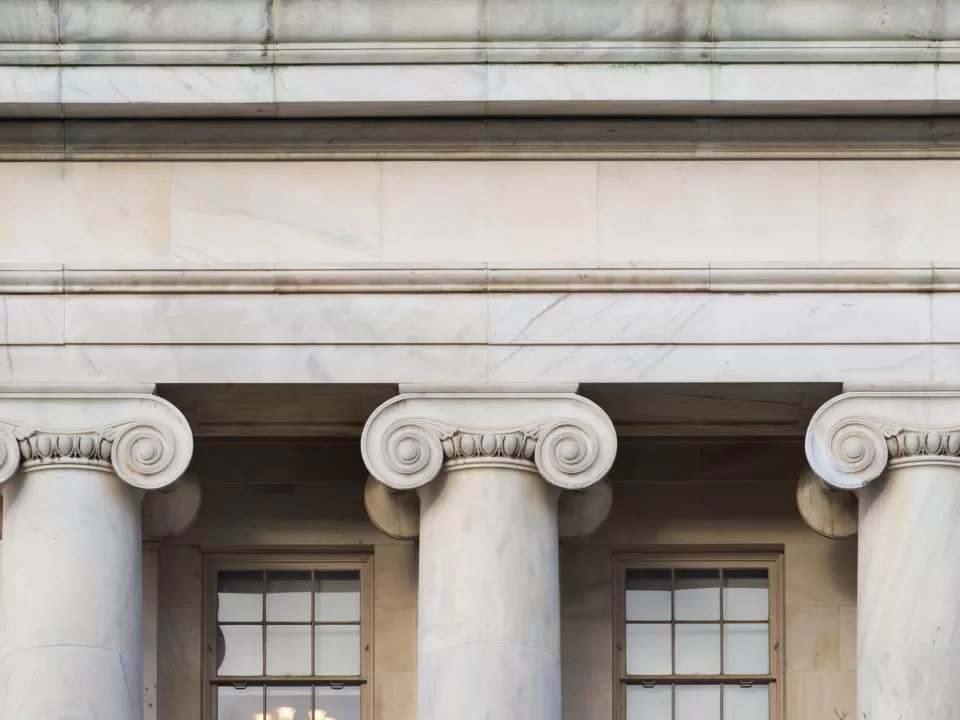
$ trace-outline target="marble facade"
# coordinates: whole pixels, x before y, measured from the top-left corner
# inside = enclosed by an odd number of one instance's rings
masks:
[[[0,718],[8,720],[239,720],[217,717],[217,590],[209,569],[221,556],[364,558],[362,717],[345,720],[630,719],[619,662],[624,557],[766,555],[774,559],[766,720],[953,720],[960,716],[956,622],[960,443],[960,243],[956,239],[960,144],[960,0],[640,0],[0,0]]]

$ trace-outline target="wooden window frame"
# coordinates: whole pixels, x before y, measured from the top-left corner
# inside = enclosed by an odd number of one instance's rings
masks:
[[[781,720],[786,717],[785,712],[784,594],[783,552],[702,552],[652,552],[616,554],[614,560],[614,616],[615,620],[613,657],[615,691],[614,720],[626,720],[626,693],[628,685],[653,681],[665,684],[688,684],[705,685],[732,684],[742,679],[770,685],[770,720]],[[736,570],[767,569],[769,579],[769,645],[770,673],[762,676],[718,675],[691,675],[630,676],[626,672],[626,581],[628,570],[698,570]],[[671,637],[675,664],[675,635]],[[721,574],[721,624],[723,583]],[[721,625],[721,655],[723,651],[723,634]],[[671,626],[676,624],[671,617]]]
[[[332,682],[342,682],[360,687],[361,709],[361,720],[373,720],[373,555],[358,553],[347,554],[313,553],[244,552],[203,555],[203,617],[202,626],[203,648],[203,694],[202,717],[206,720],[217,720],[217,686],[232,685],[236,682],[265,687],[319,685]],[[360,575],[360,674],[349,678],[321,676],[256,676],[237,678],[220,678],[216,671],[217,630],[218,626],[217,575],[218,571],[238,571],[257,570],[266,572],[292,570],[325,572],[358,571]]]

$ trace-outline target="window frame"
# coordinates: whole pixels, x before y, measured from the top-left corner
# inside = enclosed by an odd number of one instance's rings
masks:
[[[203,558],[202,636],[203,640],[202,678],[203,685],[202,704],[202,717],[208,720],[217,720],[217,687],[239,683],[264,687],[320,685],[328,682],[360,687],[361,720],[373,720],[373,553],[238,552],[206,554]],[[324,572],[359,571],[360,578],[360,674],[356,676],[281,676],[219,677],[216,671],[216,657],[218,618],[217,574],[221,571],[239,571],[250,570],[267,572],[292,570]],[[263,625],[268,624],[264,616]]]
[[[711,685],[736,683],[740,678],[770,685],[770,720],[779,720],[785,717],[785,666],[784,637],[785,629],[783,551],[753,552],[639,552],[614,554],[614,615],[613,668],[615,691],[614,720],[627,720],[626,698],[627,687],[653,681],[659,684]],[[770,670],[768,675],[758,676],[734,675],[685,675],[631,676],[626,673],[626,581],[628,572],[636,570],[736,570],[767,569],[769,581],[769,649]],[[723,652],[722,605],[721,599],[721,653]],[[676,639],[673,633],[671,642],[675,657]],[[721,577],[720,593],[722,599],[723,585]],[[671,627],[675,626],[675,620],[671,617]]]

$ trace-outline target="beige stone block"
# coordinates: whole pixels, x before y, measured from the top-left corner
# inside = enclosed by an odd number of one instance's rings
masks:
[[[788,544],[785,549],[784,561],[786,581],[786,605],[791,606],[811,605],[850,606],[856,605],[857,565],[857,545],[855,536],[844,540],[812,544]]]
[[[412,607],[376,607],[374,613],[374,672],[415,672],[417,667],[417,609]]]
[[[786,649],[787,667],[791,670],[840,670],[840,608],[827,606],[796,606],[786,608]]]
[[[159,594],[161,607],[201,606],[202,602],[202,558],[198,548],[187,546],[165,546],[160,547],[159,584]]]
[[[175,607],[169,608],[161,607],[159,611],[158,655],[158,665],[160,672],[183,672],[200,671],[202,667],[202,609],[198,607]]]
[[[598,607],[608,607],[612,606],[613,580],[613,560],[612,551],[609,546],[579,546],[561,544],[560,556],[561,606]]]
[[[396,162],[383,164],[383,251],[385,260],[415,262],[587,263],[597,261],[596,163],[589,162],[443,162]]]
[[[202,694],[202,678],[200,672],[160,672],[158,683],[158,720],[201,720]]]
[[[856,673],[851,671],[787,671],[786,717],[790,720],[857,720],[856,715]]]
[[[578,672],[587,671],[598,671],[612,672],[613,632],[612,609],[608,607],[569,607],[562,609],[561,620],[561,652],[564,671]]]
[[[162,260],[169,256],[169,168],[167,163],[14,163],[0,166],[0,254],[5,262],[114,262]]]
[[[416,720],[416,705],[417,677],[415,672],[377,672],[374,679],[374,720]]]
[[[960,213],[953,188],[960,179],[960,167],[945,161],[908,162],[892,161],[825,161],[820,163],[821,259],[832,261],[908,262],[953,261],[960,259],[960,247],[954,232]]]
[[[418,569],[418,546],[412,543],[400,545],[378,545],[375,550],[374,565],[374,601],[377,607],[417,607]]]
[[[64,216],[66,236],[60,249],[63,254],[54,259],[62,262],[103,260],[111,262],[163,260],[169,258],[170,222],[170,179],[168,163],[70,163],[62,165],[65,177]]]
[[[857,670],[857,607],[840,607],[839,614],[840,642],[839,646],[840,668],[844,670]]]
[[[574,720],[585,720],[595,718],[605,719],[613,716],[614,683],[612,674],[607,671],[586,671],[570,672],[564,671],[562,681],[562,717]]]
[[[614,161],[599,164],[599,240],[601,261],[688,262],[723,261],[793,261],[814,259],[817,252],[817,163],[810,161],[773,162],[769,161],[655,162]]]
[[[172,171],[172,251],[176,259],[201,262],[219,261],[242,262],[337,262],[374,261],[380,258],[380,166],[372,162],[230,162],[189,162],[174,164]]]

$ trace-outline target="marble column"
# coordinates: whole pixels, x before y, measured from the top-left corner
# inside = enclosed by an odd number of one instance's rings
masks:
[[[560,625],[558,543],[562,516],[574,534],[585,534],[609,512],[609,485],[601,484],[617,451],[615,430],[603,411],[586,399],[570,393],[424,392],[403,394],[380,407],[367,422],[362,441],[363,457],[373,478],[368,485],[367,505],[375,522],[384,529],[420,534],[417,720],[485,720],[491,718],[523,718],[527,720],[561,720]],[[419,495],[419,516],[410,519],[412,504],[408,491]],[[557,503],[562,494],[577,497],[563,512]]]
[[[822,407],[811,421],[805,447],[812,470],[835,491],[856,493],[858,500],[858,720],[951,720],[960,717],[960,476],[960,392],[867,392],[842,394]]]
[[[185,471],[192,454],[192,435],[179,410],[160,398],[137,391],[106,393],[74,391],[12,392],[0,390],[0,488],[3,498],[3,562],[0,568],[0,717],[21,720],[139,720],[143,715],[141,503],[145,491],[167,488]]]

